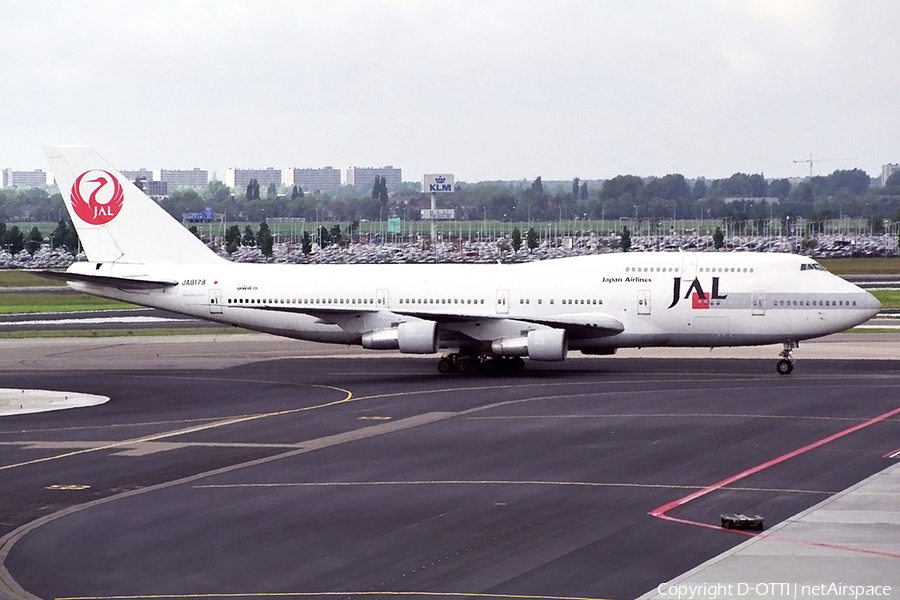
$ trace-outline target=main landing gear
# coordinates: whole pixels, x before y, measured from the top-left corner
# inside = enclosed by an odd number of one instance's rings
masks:
[[[442,374],[455,373],[491,373],[504,371],[509,372],[520,372],[524,367],[526,362],[520,357],[504,357],[487,354],[473,354],[453,353],[441,358],[437,365],[438,372]]]
[[[783,375],[787,375],[791,373],[793,369],[792,350],[798,346],[797,342],[791,341],[784,341],[784,347],[781,353],[778,355],[782,357],[778,362],[776,367],[779,374]]]

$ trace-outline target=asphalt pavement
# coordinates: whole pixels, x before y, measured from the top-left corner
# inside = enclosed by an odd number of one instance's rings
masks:
[[[13,598],[106,598],[110,597],[340,594],[352,597],[386,593],[576,598],[635,598],[742,544],[748,537],[717,526],[722,511],[764,514],[768,530],[896,463],[900,421],[896,416],[877,418],[900,408],[900,360],[803,360],[789,378],[776,375],[770,359],[594,358],[531,367],[519,376],[440,376],[431,360],[389,356],[369,360],[329,357],[301,344],[252,336],[259,347],[237,360],[234,342],[186,341],[168,345],[180,358],[178,368],[159,367],[173,357],[155,356],[158,345],[125,341],[105,346],[79,342],[15,347],[33,354],[26,364],[0,363],[0,386],[68,390],[110,396],[110,402],[94,407],[0,419],[0,590]],[[882,337],[881,356],[896,351],[891,337]]]

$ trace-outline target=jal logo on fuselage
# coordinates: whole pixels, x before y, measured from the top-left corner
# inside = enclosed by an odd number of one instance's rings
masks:
[[[94,225],[101,225],[107,223],[117,216],[122,207],[124,200],[124,190],[118,180],[108,171],[95,169],[87,171],[77,177],[72,187],[70,199],[73,210],[82,221]]]
[[[703,289],[699,279],[695,277],[682,298],[681,289],[682,279],[679,277],[674,277],[673,294],[672,302],[668,308],[670,309],[677,305],[681,300],[685,300],[694,295],[694,299],[692,303],[693,308],[709,308],[709,300],[723,300],[727,298],[727,294],[720,294],[719,288],[720,282],[720,277],[713,277],[711,293],[707,294]]]

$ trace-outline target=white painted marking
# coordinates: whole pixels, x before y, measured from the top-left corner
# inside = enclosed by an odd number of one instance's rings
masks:
[[[0,321],[0,326],[10,327],[29,326],[77,325],[122,324],[146,324],[174,322],[184,322],[186,319],[182,319],[163,317],[141,316],[127,316],[123,317],[99,317],[56,319],[45,319],[10,321]]]
[[[24,414],[93,406],[107,402],[110,397],[74,392],[0,388],[0,417],[4,416]]]

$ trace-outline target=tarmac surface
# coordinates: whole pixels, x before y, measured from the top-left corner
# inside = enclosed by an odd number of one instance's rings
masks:
[[[816,519],[798,515],[896,464],[900,441],[900,358],[895,334],[845,334],[801,345],[794,374],[782,378],[774,370],[778,347],[716,351],[708,361],[709,351],[631,351],[615,357],[574,359],[561,364],[531,365],[519,376],[440,376],[433,360],[367,353],[372,359],[356,360],[359,349],[326,347],[259,335],[160,338],[0,341],[0,388],[38,388],[109,396],[100,406],[0,418],[0,598],[221,597],[403,594],[423,597],[636,598],[712,560],[739,560],[747,534],[719,528],[720,513],[761,514],[770,533],[797,521],[815,529]],[[784,582],[802,579],[779,554]]]

